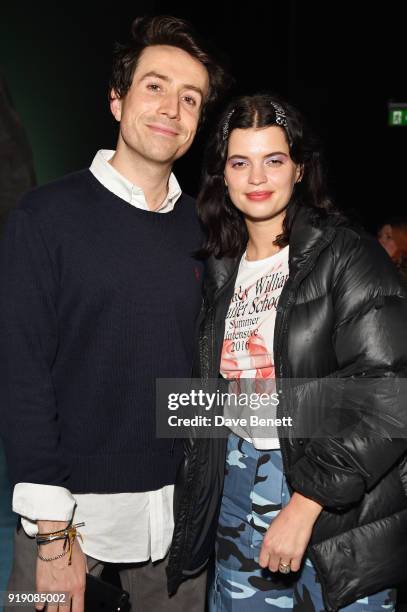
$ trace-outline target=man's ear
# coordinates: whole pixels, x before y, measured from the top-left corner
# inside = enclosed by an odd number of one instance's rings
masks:
[[[120,122],[121,120],[122,104],[122,100],[119,96],[116,90],[112,89],[110,93],[110,108],[113,115],[116,120],[116,121]]]

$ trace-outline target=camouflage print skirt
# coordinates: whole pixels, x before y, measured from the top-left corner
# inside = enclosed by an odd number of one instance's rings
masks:
[[[226,462],[226,475],[217,538],[215,573],[210,595],[210,612],[270,612],[285,609],[306,612],[317,612],[324,611],[321,589],[316,572],[310,560],[305,558],[300,571],[289,575],[274,573],[259,567],[258,562],[260,550],[265,532],[277,514],[289,501],[290,495],[283,472],[281,452],[277,450],[257,451],[252,444],[230,434]],[[341,610],[349,612],[395,611],[395,590],[388,590],[361,599]]]

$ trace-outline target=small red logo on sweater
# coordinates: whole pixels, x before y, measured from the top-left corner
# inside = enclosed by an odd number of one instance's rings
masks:
[[[198,280],[200,280],[201,273],[200,272],[199,268],[195,266],[194,269],[195,278]]]

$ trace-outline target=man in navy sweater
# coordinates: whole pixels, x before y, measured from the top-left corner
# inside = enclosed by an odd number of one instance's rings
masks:
[[[165,563],[173,529],[172,502],[174,477],[181,458],[181,445],[155,436],[155,378],[187,377],[191,373],[193,328],[200,305],[202,265],[192,257],[202,238],[192,199],[183,194],[172,171],[173,162],[187,152],[192,143],[204,108],[218,97],[227,77],[185,22],[171,17],[139,18],[133,23],[131,44],[116,49],[111,85],[111,111],[120,125],[116,151],[99,150],[90,167],[30,192],[9,218],[0,250],[0,292],[1,426],[14,491],[13,508],[21,517],[22,527],[16,533],[14,566],[8,589],[20,591],[70,591],[73,612],[84,611],[85,571],[99,576],[105,563],[117,563],[123,587],[131,593],[132,610],[205,610],[205,577],[187,581],[171,599],[166,594]],[[75,537],[70,554],[66,544],[69,525],[83,521],[81,544]],[[57,611],[57,603],[47,610]]]

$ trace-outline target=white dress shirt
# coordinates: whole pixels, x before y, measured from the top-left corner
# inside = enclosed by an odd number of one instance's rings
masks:
[[[79,530],[83,537],[82,548],[86,554],[101,561],[119,563],[141,562],[149,560],[155,561],[165,558],[171,542],[173,527],[173,485],[168,485],[156,491],[133,493],[105,494],[78,494],[74,496],[64,487],[27,483],[19,483],[14,487],[13,500],[13,511],[21,515],[23,528],[29,536],[37,535],[37,520],[69,521],[74,511],[74,522],[84,522],[85,526]],[[138,208],[149,210],[143,191],[120,174],[109,162],[115,151],[110,150],[99,150],[91,165],[90,170],[97,180],[117,196]],[[167,197],[155,212],[165,213],[172,211],[182,192],[175,177],[172,173],[169,180]]]

